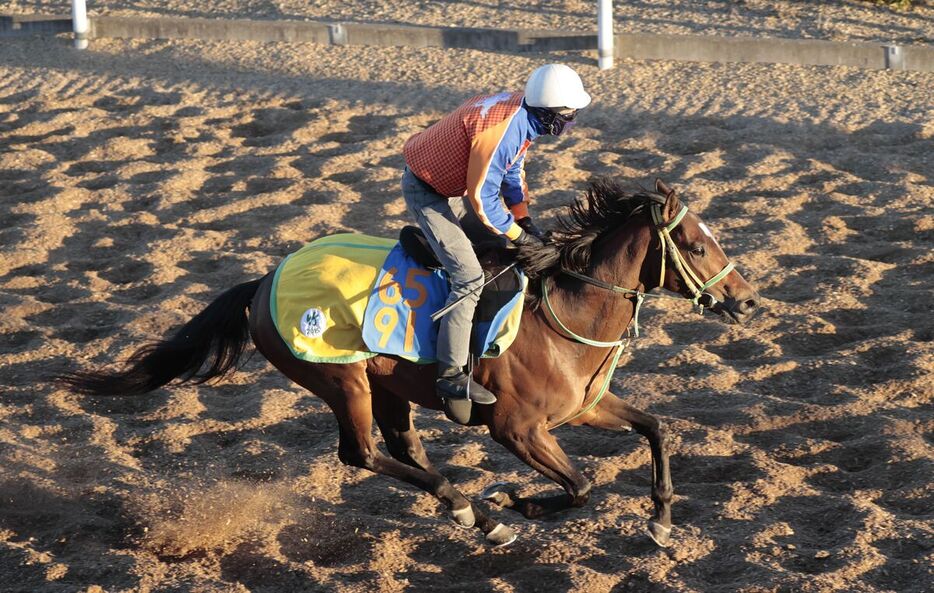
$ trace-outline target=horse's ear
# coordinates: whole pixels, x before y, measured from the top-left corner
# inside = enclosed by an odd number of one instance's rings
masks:
[[[666,199],[663,209],[663,219],[667,221],[674,219],[681,209],[681,204],[673,189],[671,188],[660,179],[656,179],[656,191],[660,194],[664,195]]]

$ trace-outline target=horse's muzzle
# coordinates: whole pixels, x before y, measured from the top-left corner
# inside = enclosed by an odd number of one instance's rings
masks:
[[[730,297],[721,302],[718,302],[710,309],[723,317],[727,322],[732,323],[743,324],[753,318],[759,307],[759,298],[756,293],[751,296],[743,299],[738,299]]]

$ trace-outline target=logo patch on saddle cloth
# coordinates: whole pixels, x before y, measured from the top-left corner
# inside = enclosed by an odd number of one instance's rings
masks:
[[[327,322],[323,311],[318,308],[310,308],[303,313],[300,322],[300,330],[303,335],[310,338],[318,338],[322,336],[327,328]]]
[[[369,351],[384,354],[390,354],[425,363],[436,361],[437,336],[440,322],[432,322],[430,315],[445,305],[449,291],[446,273],[441,270],[428,270],[421,266],[397,244],[386,257],[369,298],[363,319],[362,338]],[[487,313],[488,318],[475,322],[472,351],[497,356],[509,346],[517,331],[523,297],[524,281],[517,282],[518,291],[511,293],[508,302],[499,302],[495,312]],[[478,306],[478,313],[484,308]]]

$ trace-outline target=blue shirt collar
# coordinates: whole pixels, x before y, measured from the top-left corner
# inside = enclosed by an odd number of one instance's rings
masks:
[[[527,109],[527,104],[523,98],[522,109],[526,112],[530,125],[529,139],[533,140],[539,136],[544,135],[546,131],[545,127],[533,113]]]

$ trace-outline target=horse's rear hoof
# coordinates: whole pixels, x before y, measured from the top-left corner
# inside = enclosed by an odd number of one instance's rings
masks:
[[[462,509],[451,509],[451,516],[452,520],[456,526],[467,529],[473,527],[475,523],[475,515],[471,506],[468,506]]]
[[[649,520],[647,530],[648,536],[658,545],[662,547],[666,547],[669,545],[670,541],[671,528],[663,525],[653,520]]]
[[[493,530],[486,534],[486,541],[497,548],[505,547],[514,542],[517,538],[516,532],[511,528],[499,522]]]

